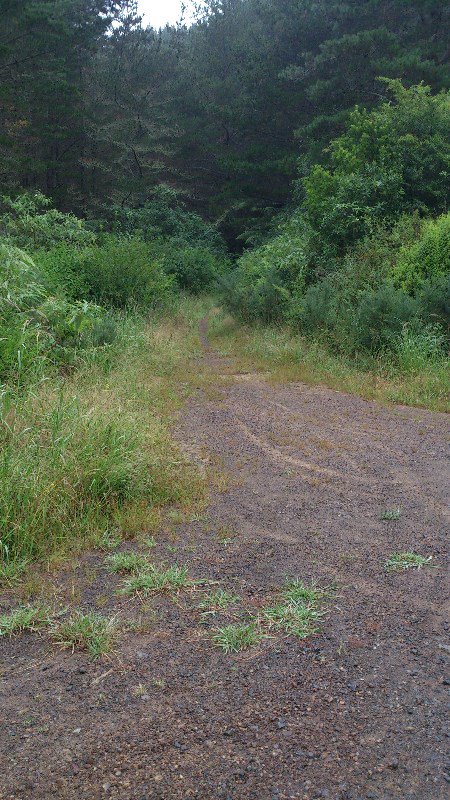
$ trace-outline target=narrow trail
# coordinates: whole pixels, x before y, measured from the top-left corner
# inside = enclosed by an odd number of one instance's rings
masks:
[[[226,655],[211,645],[211,630],[230,621],[225,614],[200,620],[195,594],[180,595],[176,603],[160,597],[153,604],[154,619],[148,631],[126,635],[111,662],[90,663],[83,654],[63,655],[43,639],[13,639],[2,654],[1,673],[5,690],[2,698],[0,747],[3,751],[0,800],[102,800],[314,800],[440,800],[447,796],[445,737],[445,700],[449,685],[448,582],[446,567],[449,420],[443,415],[406,407],[387,407],[324,388],[298,384],[271,386],[259,374],[229,376],[234,364],[213,351],[207,338],[207,320],[201,321],[202,367],[218,375],[215,396],[200,393],[189,402],[174,432],[182,448],[201,464],[227,474],[226,491],[213,491],[206,519],[178,525],[176,535],[162,531],[152,557],[185,563],[194,577],[211,579],[242,598],[243,607],[257,612],[291,576],[338,588],[318,634],[306,640],[277,635],[237,655]],[[113,596],[118,578],[105,574],[98,556],[91,553],[81,565],[77,590],[84,605],[99,603],[111,613],[150,612],[136,601]],[[382,565],[394,551],[413,551],[432,557],[437,567],[386,575]],[[384,510],[400,507],[399,520],[381,520]]]

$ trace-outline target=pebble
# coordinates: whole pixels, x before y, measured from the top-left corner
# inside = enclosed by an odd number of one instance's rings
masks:
[[[399,765],[399,761],[397,757],[390,757],[386,762],[386,766],[391,769],[397,769]]]

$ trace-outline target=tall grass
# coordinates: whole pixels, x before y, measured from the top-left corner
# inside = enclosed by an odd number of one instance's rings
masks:
[[[170,424],[176,410],[199,376],[189,373],[188,362],[198,351],[196,321],[203,312],[202,303],[180,300],[176,313],[146,323],[138,317],[124,317],[119,335],[111,347],[89,352],[77,371],[68,377],[41,382],[23,397],[4,394],[0,418],[0,562],[50,556],[54,552],[76,548],[97,541],[109,527],[120,527],[125,535],[138,526],[145,527],[150,509],[171,502],[187,508],[201,501],[204,490],[203,480],[183,460],[170,435]]]
[[[300,381],[310,385],[323,385],[338,390],[345,391],[382,402],[392,402],[427,408],[438,411],[449,411],[450,373],[447,360],[439,351],[433,331],[416,334],[406,327],[398,341],[397,352],[389,357],[351,359],[331,352],[324,343],[295,334],[286,326],[242,325],[225,313],[220,312],[210,318],[210,335],[213,342],[221,351],[238,357],[244,369],[258,368],[269,373],[271,379],[277,381]]]

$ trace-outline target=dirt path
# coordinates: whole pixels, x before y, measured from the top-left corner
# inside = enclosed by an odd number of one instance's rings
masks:
[[[445,566],[448,517],[446,509],[448,420],[442,415],[400,407],[387,409],[355,397],[304,385],[269,386],[257,375],[239,375],[214,398],[198,396],[187,408],[176,434],[185,449],[202,464],[220,466],[229,476],[229,488],[212,497],[207,519],[179,526],[175,542],[169,533],[160,535],[152,557],[188,564],[192,576],[217,580],[222,587],[240,596],[244,607],[254,611],[275,597],[287,576],[339,586],[319,634],[305,641],[278,635],[234,656],[212,647],[210,631],[230,621],[226,614],[200,621],[198,592],[182,593],[176,602],[157,597],[147,632],[126,635],[112,660],[92,663],[83,654],[60,653],[43,637],[23,636],[1,644],[1,668],[0,797],[4,800],[94,800],[112,797],[116,800],[276,800],[324,798],[331,800],[438,800],[447,796],[444,711],[450,678],[446,614],[447,582]],[[147,605],[113,596],[119,578],[105,574],[100,556],[91,554],[81,563],[76,590],[82,607],[101,607],[103,612],[151,615]],[[439,567],[386,575],[382,566],[391,553],[401,550],[430,555]],[[219,374],[233,367],[209,350],[203,324],[204,362]],[[402,513],[397,521],[381,521],[382,511],[400,506]]]

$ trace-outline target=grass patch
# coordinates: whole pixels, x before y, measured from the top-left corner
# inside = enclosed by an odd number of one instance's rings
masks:
[[[66,649],[76,650],[86,650],[92,658],[97,658],[111,651],[118,637],[119,631],[119,625],[116,617],[109,618],[93,612],[86,613],[76,612],[67,619],[54,626],[51,633],[53,640]]]
[[[213,636],[213,641],[215,645],[226,653],[236,653],[246,649],[259,643],[266,636],[254,621],[244,624],[231,624],[222,628],[217,629]]]
[[[383,512],[380,516],[381,520],[390,521],[394,521],[399,519],[401,515],[401,509],[399,508],[394,508],[392,509],[388,509]]]
[[[313,585],[308,587],[298,579],[286,584],[281,593],[280,601],[273,606],[264,610],[262,615],[270,627],[281,630],[290,635],[294,635],[302,639],[306,638],[318,632],[321,620],[325,613],[324,602],[329,593]]]
[[[213,615],[228,610],[231,606],[235,606],[241,598],[221,589],[216,590],[216,591],[208,593],[198,605],[198,607],[202,612],[204,616]]]
[[[424,557],[418,554],[410,552],[393,553],[386,562],[384,566],[386,572],[393,572],[404,571],[410,569],[419,569],[425,566],[431,566],[432,556]]]
[[[49,608],[45,606],[40,606],[24,605],[4,614],[0,615],[0,637],[5,636],[12,636],[27,631],[33,632],[38,631],[51,624],[51,613]]]
[[[337,390],[344,391],[383,403],[390,402],[429,408],[436,411],[449,411],[450,381],[448,365],[444,360],[437,362],[429,360],[416,371],[402,372],[381,359],[367,359],[358,363],[355,359],[336,355],[319,342],[304,338],[283,326],[242,325],[224,312],[220,311],[210,317],[210,338],[214,346],[227,355],[232,355],[238,359],[237,367],[242,371],[252,372],[257,369],[268,374],[269,379],[278,382],[300,381],[309,385],[322,385]]]
[[[134,552],[119,552],[111,555],[106,558],[104,563],[108,571],[114,573],[129,573],[134,574],[144,570],[147,564],[147,559],[141,554]]]
[[[155,565],[148,564],[145,570],[124,580],[118,594],[125,595],[131,595],[136,594],[147,596],[154,593],[168,591],[172,590],[176,591],[193,586],[194,582],[188,578],[188,571],[187,567],[180,567],[176,565],[171,566],[166,569],[160,568]]]
[[[191,369],[191,358],[199,353],[197,322],[204,312],[205,302],[181,300],[170,315],[147,321],[125,314],[114,343],[81,357],[76,372],[58,378],[54,376],[22,394],[9,390],[0,397],[0,523],[2,545],[0,556],[1,570],[9,569],[8,564],[50,557],[54,554],[75,552],[87,546],[114,547],[121,536],[143,531],[155,510],[173,504],[188,514],[205,507],[206,479],[182,456],[171,438],[170,427],[174,415],[190,392],[202,383],[203,377]]]

